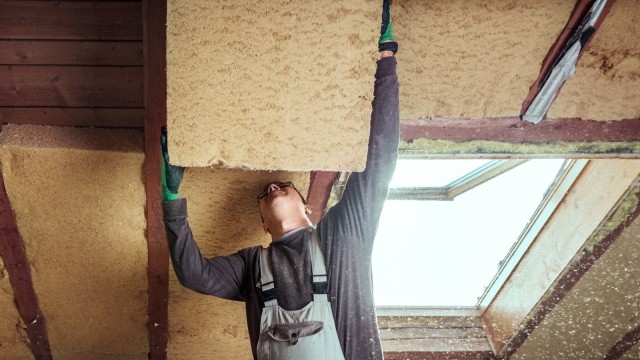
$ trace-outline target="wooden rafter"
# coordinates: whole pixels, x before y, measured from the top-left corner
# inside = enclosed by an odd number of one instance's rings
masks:
[[[313,224],[317,224],[324,214],[334,182],[338,176],[338,172],[331,172],[317,171],[311,173],[310,183],[307,198],[308,205],[310,206],[312,212],[309,217]]]
[[[539,76],[530,88],[530,90],[522,104],[521,110],[521,114],[524,114],[537,94],[539,93],[541,84],[547,75],[552,69],[553,65],[560,55],[564,47],[573,33],[577,28],[584,17],[589,11],[595,0],[578,0],[574,8],[564,29],[543,60]],[[615,0],[608,0],[604,7],[602,12],[594,27],[597,30],[615,2]],[[587,47],[589,42],[584,45],[583,50]],[[578,56],[578,61],[582,52]]]
[[[33,286],[29,263],[21,236],[18,229],[14,213],[4,185],[4,179],[0,168],[0,252],[5,264],[13,290],[16,304],[21,317],[26,327],[26,331],[29,341],[31,350],[36,360],[45,360],[52,359],[45,319],[39,307],[38,299]]]
[[[419,139],[446,140],[457,142],[463,142],[479,140],[504,142],[517,144],[528,143],[573,142],[631,142],[640,141],[640,119],[635,119],[616,121],[600,121],[573,119],[548,119],[538,125],[522,121],[516,117],[473,119],[435,117],[430,119],[408,120],[401,120],[400,134],[401,140],[408,142]]]
[[[149,360],[163,360],[167,358],[166,350],[168,339],[168,275],[169,257],[161,205],[162,196],[161,181],[160,130],[166,124],[166,43],[166,31],[165,27],[167,10],[165,1],[155,2],[144,0],[143,5],[144,40],[145,138],[145,160],[147,233],[148,255],[148,305],[149,321],[148,325],[150,352]]]
[[[633,330],[628,333],[610,349],[604,358],[604,360],[615,360],[619,359],[632,348],[640,342],[640,325]]]

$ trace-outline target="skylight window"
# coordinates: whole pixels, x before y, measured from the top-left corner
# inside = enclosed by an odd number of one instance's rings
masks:
[[[438,201],[407,197],[397,200],[387,200],[381,218],[373,254],[373,267],[375,299],[378,306],[442,306],[446,307],[475,306],[487,287],[491,283],[503,260],[529,222],[565,164],[565,160],[542,159],[512,163],[471,160],[465,165],[459,165],[465,160],[420,160],[420,165],[413,166],[417,160],[401,160],[392,182],[392,186],[402,185],[417,188],[432,188],[437,184],[443,189],[463,179],[473,180],[472,173],[482,177],[483,172],[477,170],[490,165],[502,168],[455,197],[453,201]],[[447,165],[462,171],[453,172],[437,183],[430,179],[422,181],[429,172],[445,172]]]

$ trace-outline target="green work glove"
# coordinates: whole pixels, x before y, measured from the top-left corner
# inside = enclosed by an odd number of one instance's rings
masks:
[[[170,159],[167,146],[167,132],[164,126],[161,131],[161,152],[163,160],[162,163],[162,179],[163,199],[166,201],[171,201],[179,199],[178,190],[183,177],[184,167],[176,166],[170,164]]]
[[[390,10],[390,6],[391,0],[383,0],[382,18],[381,31],[381,35],[379,40],[379,44],[384,42],[393,41],[394,37],[392,31],[392,23]]]
[[[378,44],[378,51],[391,51],[395,54],[398,50],[398,44],[394,40],[392,29],[392,23],[390,10],[390,6],[391,0],[383,0],[382,18],[381,25],[381,35]]]

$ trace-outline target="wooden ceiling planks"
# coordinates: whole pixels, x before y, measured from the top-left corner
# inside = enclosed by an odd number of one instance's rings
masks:
[[[124,127],[134,128],[143,126],[142,9],[140,1],[108,1],[102,2],[84,1],[62,2],[40,1],[0,2],[0,45],[4,51],[0,55],[0,122],[7,123],[63,126]]]

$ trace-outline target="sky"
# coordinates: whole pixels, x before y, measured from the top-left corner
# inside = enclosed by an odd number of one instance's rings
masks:
[[[387,200],[383,210],[374,247],[373,258],[374,293],[377,306],[475,306],[485,287],[489,284],[499,268],[499,264],[516,241],[540,203],[564,163],[563,159],[539,159],[529,161],[457,197],[452,201],[421,201]],[[433,179],[451,171],[458,172],[451,178],[456,178],[481,165],[487,160],[401,160],[392,181],[392,186],[418,186],[422,183],[432,185]],[[450,179],[444,179],[440,183],[447,183]],[[406,165],[414,170],[405,170]]]

